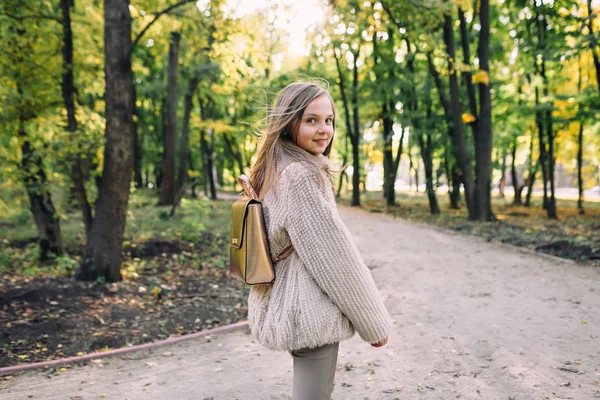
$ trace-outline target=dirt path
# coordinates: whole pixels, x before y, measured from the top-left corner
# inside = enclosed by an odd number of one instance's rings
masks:
[[[374,349],[356,338],[342,343],[333,398],[337,400],[420,399],[573,399],[580,400],[600,398],[600,270],[525,252],[513,248],[419,226],[385,216],[342,207],[340,211],[372,272],[395,321],[394,333],[388,345],[381,349]],[[152,353],[135,353],[124,359],[116,358],[62,372],[30,372],[1,383],[0,399],[96,399],[103,395],[108,399],[183,399],[244,400],[289,399],[292,363],[289,355],[262,349],[245,331],[239,331],[158,349]]]

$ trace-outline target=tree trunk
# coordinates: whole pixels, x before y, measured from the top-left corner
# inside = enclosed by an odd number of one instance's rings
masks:
[[[473,173],[466,140],[462,118],[462,107],[460,99],[460,94],[457,75],[454,65],[455,55],[455,46],[452,25],[452,19],[450,15],[444,15],[444,41],[446,45],[448,56],[448,68],[450,72],[449,81],[451,120],[453,129],[456,139],[457,151],[456,155],[461,172],[464,189],[465,198],[468,210],[469,220],[477,219],[477,209],[474,205],[473,200]]]
[[[387,101],[385,101],[382,108],[383,130],[384,149],[383,150],[383,160],[384,180],[383,184],[385,197],[387,206],[395,206],[395,182],[396,174],[394,170],[393,144],[392,140],[393,136],[393,122],[390,116],[391,109],[389,110]]]
[[[596,73],[597,88],[600,93],[600,60],[598,54],[596,39],[594,30],[593,29],[594,24],[593,17],[592,0],[587,0],[588,17],[587,20],[588,27],[589,47],[592,53],[593,61]]]
[[[133,121],[134,151],[134,181],[137,188],[141,188],[143,184],[141,168],[142,168],[143,149],[142,142],[138,130],[138,124],[137,122],[139,118],[136,102],[137,102],[137,94],[135,84],[133,78],[131,86],[132,90],[133,117]]]
[[[460,170],[458,143],[459,142],[456,129],[454,128],[453,113],[450,100],[447,96],[438,72],[434,65],[431,52],[427,54],[430,75],[434,80],[440,98],[440,102],[444,110],[445,119],[447,124],[447,130],[450,141],[451,154],[446,154],[447,165],[449,181],[450,181],[453,189],[449,191],[450,205],[452,209],[459,209],[460,189],[460,185],[462,181],[463,174]],[[460,125],[462,128],[462,119]],[[471,168],[469,161],[468,166]],[[459,115],[459,119],[463,118]],[[466,149],[466,142],[464,148]]]
[[[339,179],[337,192],[336,194],[336,198],[339,198],[341,194],[342,189],[344,185],[344,179],[346,179],[347,181],[348,175],[346,174],[346,170],[348,159],[348,137],[347,134],[344,140],[344,150],[342,153],[342,168]]]
[[[531,199],[533,188],[534,183],[536,178],[537,170],[538,170],[541,163],[541,160],[538,158],[537,162],[531,167],[530,172],[528,176],[526,184],[527,184],[528,190],[526,197],[525,204],[523,204],[527,207],[530,207],[531,203]]]
[[[433,173],[432,150],[431,135],[429,131],[425,134],[427,140],[424,140],[422,132],[417,131],[417,137],[421,155],[423,160],[426,177],[426,190],[428,197],[429,205],[431,214],[440,214],[440,209],[437,200],[433,183]],[[431,106],[430,101],[427,105],[427,120],[430,121],[432,117]],[[419,127],[414,127],[416,131]]]
[[[538,162],[541,168],[542,173],[543,185],[543,209],[547,209],[548,205],[547,188],[547,166],[546,159],[547,155],[545,142],[544,137],[544,127],[542,113],[540,109],[539,96],[539,90],[536,86],[535,92],[536,116],[536,121],[538,130],[539,148],[540,153]]]
[[[228,148],[236,163],[239,170],[239,175],[244,174],[244,165],[241,152],[239,149],[237,144],[234,139],[230,137],[227,133],[223,133],[223,137]]]
[[[360,51],[360,46],[356,52],[357,53],[353,53],[353,68],[352,97],[353,123],[354,131],[352,135],[353,139],[352,143],[353,145],[352,153],[353,157],[353,190],[351,206],[360,206],[360,177],[361,173],[360,164],[360,131],[358,106],[358,58]]]
[[[493,215],[491,211],[491,185],[492,165],[491,161],[492,141],[492,119],[491,96],[490,92],[491,80],[489,76],[489,65],[490,53],[489,49],[490,33],[490,9],[489,0],[480,0],[480,33],[478,52],[480,71],[487,77],[487,81],[483,80],[479,82],[479,108],[480,110],[478,127],[479,131],[475,139],[475,155],[476,159],[475,172],[476,178],[474,194],[473,196],[474,208],[473,218],[482,221],[488,221],[493,219]],[[470,178],[465,174],[465,182]],[[467,188],[465,185],[465,193]]]
[[[419,160],[418,157],[415,164],[413,164],[413,165],[415,176],[415,190],[418,194],[419,190],[420,181],[419,176]]]
[[[466,88],[469,108],[470,112],[474,117],[474,121],[470,123],[474,139],[476,140],[479,136],[479,118],[477,110],[477,101],[475,92],[475,88],[472,81],[472,74],[469,68],[462,72],[463,81]],[[463,63],[470,67],[471,63],[470,58],[470,44],[465,16],[461,6],[458,7],[458,12],[460,24],[461,39],[461,43],[463,54]]]
[[[447,181],[448,189],[448,195],[450,204],[450,208],[456,210],[460,209],[460,176],[451,155],[449,150],[452,146],[446,145],[444,148],[444,166],[448,182]]]
[[[499,183],[499,198],[505,198],[505,193],[504,193],[506,182],[506,164],[507,154],[503,152],[502,158],[501,171],[501,177]]]
[[[556,201],[555,196],[554,168],[555,164],[554,155],[554,143],[553,120],[552,114],[553,102],[546,107],[545,114],[546,126],[545,124],[548,147],[548,151],[545,158],[547,171],[547,176],[550,186],[550,197],[546,199],[546,207],[548,219],[557,219]],[[536,14],[538,25],[538,37],[539,43],[544,52],[547,50],[546,33],[547,35],[547,23],[544,15],[542,19]],[[545,54],[542,54],[541,61],[540,75],[543,83],[543,93],[545,98],[549,99],[549,82],[546,73],[546,65]]]
[[[201,75],[196,75],[190,82],[184,100],[184,112],[182,133],[179,152],[179,166],[177,182],[177,188],[180,189],[186,185],[188,176],[188,164],[189,142],[190,118],[193,105],[193,97],[197,87],[201,79]]]
[[[585,212],[583,204],[584,202],[582,170],[583,160],[583,133],[584,125],[581,120],[578,135],[578,142],[577,165],[577,170],[578,192],[578,208],[580,216],[585,214]]]
[[[166,122],[165,143],[163,165],[162,185],[158,205],[173,205],[176,193],[176,154],[177,120],[177,80],[178,50],[180,34],[176,32],[171,32],[171,42],[169,48],[168,78],[167,91],[167,105]]]
[[[105,77],[106,85],[105,98],[106,136],[102,182],[96,205],[96,218],[92,229],[91,240],[88,244],[79,271],[75,277],[80,280],[98,280],[110,282],[121,281],[121,251],[134,162],[134,143],[132,115],[133,111],[131,84],[133,77],[131,66],[131,17],[129,11],[129,0],[105,0],[104,7],[105,27],[104,31],[105,55]]]
[[[29,198],[31,211],[38,231],[40,251],[40,260],[45,261],[53,255],[59,255],[63,253],[62,237],[59,217],[54,208],[50,192],[47,187],[47,180],[43,165],[43,160],[41,154],[33,147],[26,134],[24,128],[24,124],[21,120],[19,130],[19,137],[23,139],[21,146],[22,155],[21,166],[25,187]]]
[[[345,78],[342,70],[340,64],[339,57],[334,48],[334,55],[337,69],[338,73],[338,85],[340,90],[345,116],[346,125],[347,129],[346,136],[347,140],[349,137],[353,150],[352,154],[354,159],[354,148],[358,146],[354,140],[354,129],[352,126],[352,120],[350,114],[350,107],[345,88]],[[354,202],[355,193],[353,188],[353,200]],[[346,150],[348,143],[346,140]],[[340,188],[341,191],[341,185]]]
[[[513,184],[514,192],[514,198],[513,205],[522,205],[522,192],[525,186],[524,184],[519,184],[519,178],[517,173],[516,164],[517,142],[517,136],[514,136],[513,139],[511,151],[511,179]]]
[[[70,134],[71,140],[76,141],[78,125],[75,115],[73,64],[73,42],[71,24],[71,14],[72,0],[61,0],[63,35],[63,45],[62,49],[63,67],[62,80],[61,84],[63,100],[67,114],[67,129]],[[75,150],[71,166],[71,177],[73,181],[73,190],[77,202],[81,212],[86,234],[86,241],[90,240],[89,234],[90,234],[93,222],[93,218],[91,209],[86,193],[82,159],[83,154],[80,150]],[[79,149],[79,145],[75,147]]]
[[[210,192],[210,197],[213,201],[217,199],[215,182],[214,172],[214,162],[213,158],[214,150],[214,128],[209,128],[207,132],[211,141],[204,140],[205,146],[206,168],[207,175]]]
[[[430,209],[430,214],[440,214],[440,209],[437,200],[433,183],[433,170],[431,137],[430,133],[426,133],[426,143],[423,139],[423,135],[421,134],[417,136],[422,157],[424,163],[424,167],[426,176],[426,192],[427,192]]]

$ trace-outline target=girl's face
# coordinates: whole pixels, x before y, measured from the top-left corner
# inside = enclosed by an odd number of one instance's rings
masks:
[[[334,118],[334,114],[331,102],[328,96],[324,94],[311,101],[305,109],[299,124],[296,141],[298,146],[310,153],[314,155],[319,155],[323,153],[333,138],[334,130],[333,124]]]

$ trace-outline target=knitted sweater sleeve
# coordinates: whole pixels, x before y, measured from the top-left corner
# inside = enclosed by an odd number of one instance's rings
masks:
[[[306,166],[298,165],[290,172],[289,201],[287,201],[287,230],[293,245],[300,259],[318,285],[339,308],[349,320],[362,339],[370,343],[377,342],[388,336],[391,329],[392,322],[369,270],[363,261],[347,229],[339,216],[334,200],[327,198],[321,178]]]

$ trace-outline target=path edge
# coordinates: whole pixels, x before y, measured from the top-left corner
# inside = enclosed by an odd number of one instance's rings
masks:
[[[80,356],[71,357],[60,359],[0,368],[0,376],[27,371],[70,363],[81,362],[98,359],[139,351],[172,344],[201,337],[226,332],[248,326],[248,321],[242,321],[236,323],[222,326],[185,335],[171,337],[160,341],[141,344],[133,346],[92,353]]]

